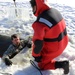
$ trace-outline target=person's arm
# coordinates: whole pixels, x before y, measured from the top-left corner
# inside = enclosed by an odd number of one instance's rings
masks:
[[[35,56],[33,56],[35,59],[36,62],[40,62],[42,57],[41,55],[41,52],[43,47],[43,40],[35,40],[35,42],[34,42],[34,49],[33,49],[35,54]],[[37,56],[36,56],[37,55]]]
[[[15,51],[8,57],[11,59],[15,57],[21,50],[17,49],[15,49]]]
[[[12,45],[10,45],[6,51],[4,53],[2,57],[3,61],[6,57],[7,58],[9,59],[9,57],[12,53]]]
[[[32,49],[32,55],[35,59],[35,61],[40,62],[42,57],[41,53],[42,55],[42,50],[44,45],[44,41],[43,40],[45,36],[46,30],[45,26],[46,28],[46,26],[41,23],[37,23],[39,22],[35,23],[34,23],[32,27],[33,27],[34,31],[33,37],[32,41],[33,39],[33,47],[32,45],[33,49],[32,47],[33,51]]]
[[[32,44],[32,41],[30,37],[26,40],[23,40],[23,47],[25,48],[26,47],[31,48]]]

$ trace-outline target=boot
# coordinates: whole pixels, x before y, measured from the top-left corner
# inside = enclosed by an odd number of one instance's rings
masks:
[[[64,74],[68,74],[69,72],[69,61],[56,61],[55,64],[55,68],[63,68],[64,72]]]

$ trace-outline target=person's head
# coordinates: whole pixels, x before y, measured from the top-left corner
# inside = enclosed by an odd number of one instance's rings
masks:
[[[49,9],[49,6],[47,4],[47,0],[30,0],[30,3],[33,10],[34,15],[37,16],[39,15],[44,11]]]
[[[13,34],[12,36],[11,34],[11,39],[13,44],[15,45],[19,45],[20,43],[20,39],[18,35],[17,34]]]
[[[36,12],[36,1],[35,0],[31,0],[30,3],[33,10],[34,15]]]

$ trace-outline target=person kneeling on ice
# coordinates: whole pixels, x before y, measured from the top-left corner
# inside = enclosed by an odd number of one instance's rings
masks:
[[[11,39],[12,43],[4,53],[2,57],[2,59],[5,63],[5,64],[9,66],[13,64],[12,63],[10,59],[11,59],[22,50],[26,47],[31,48],[31,46],[32,44],[30,39],[32,38],[28,38],[28,40],[26,40],[20,39],[20,38],[17,34],[13,34],[12,36],[11,34]]]
[[[60,61],[52,60],[61,54],[64,50],[66,47],[68,43],[68,38],[66,29],[66,25],[64,20],[62,16],[59,11],[54,8],[50,8],[47,3],[47,0],[30,0],[30,3],[33,10],[33,14],[37,17],[36,21],[34,22],[32,26],[34,31],[33,37],[32,42],[33,40],[32,56],[33,56],[35,61],[38,62],[38,65],[41,70],[54,70],[58,68],[62,68],[64,70],[64,74],[68,74],[69,72],[69,62],[68,60]]]

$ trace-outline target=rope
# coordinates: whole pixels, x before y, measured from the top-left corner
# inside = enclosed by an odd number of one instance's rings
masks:
[[[34,62],[35,61],[30,60],[31,65],[32,65],[39,71],[41,75],[43,75],[41,71],[36,65]]]

